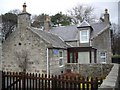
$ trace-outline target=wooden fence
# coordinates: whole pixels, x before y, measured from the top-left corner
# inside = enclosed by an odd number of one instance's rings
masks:
[[[3,72],[2,75],[2,90],[48,90],[52,89],[53,90],[57,90],[59,88],[61,90],[71,90],[69,89],[74,88],[74,90],[97,90],[97,89],[100,85],[102,83],[102,79],[94,78],[87,77],[87,78],[80,77],[76,77],[60,76],[61,75],[57,76],[56,75],[54,76],[52,75],[48,77],[47,77],[46,73],[45,75],[43,74],[38,74],[32,73],[34,74],[29,73],[29,75],[27,72],[27,74],[11,72]]]

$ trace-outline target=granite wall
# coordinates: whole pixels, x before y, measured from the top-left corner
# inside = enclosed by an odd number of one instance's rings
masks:
[[[114,64],[113,68],[112,69],[108,75],[107,75],[106,79],[104,79],[102,84],[101,85],[98,90],[119,90],[120,88],[120,65],[118,64]]]
[[[69,63],[65,65],[65,71],[67,69],[71,69],[71,71],[78,73],[82,76],[87,77],[87,76],[98,77],[106,77],[109,73],[113,65],[114,64],[81,64],[73,63]]]

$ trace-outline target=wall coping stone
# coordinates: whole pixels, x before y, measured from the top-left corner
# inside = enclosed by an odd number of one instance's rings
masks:
[[[107,75],[105,80],[103,80],[103,82],[99,88],[98,90],[102,90],[100,89],[104,90],[102,89],[109,90],[114,90],[119,88],[118,84],[119,82],[118,81],[120,77],[119,78],[120,72],[119,73],[120,65],[118,64],[114,64],[114,65],[111,70],[109,74]]]

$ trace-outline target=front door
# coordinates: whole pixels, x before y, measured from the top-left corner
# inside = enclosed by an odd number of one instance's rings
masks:
[[[89,52],[78,52],[78,63],[83,64],[85,64],[88,63],[86,64],[90,63],[90,56]]]

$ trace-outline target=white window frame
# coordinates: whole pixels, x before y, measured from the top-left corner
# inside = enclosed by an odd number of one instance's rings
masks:
[[[89,43],[89,30],[81,30],[80,33],[80,43]],[[87,32],[87,35],[82,35],[82,32]],[[83,40],[83,37],[86,37],[87,39],[88,40]]]
[[[100,52],[100,62],[102,63],[106,63],[107,53],[105,52]],[[104,58],[104,62],[103,60]]]
[[[63,67],[63,51],[60,50],[59,53],[59,67]],[[60,56],[60,52],[62,52],[62,56]],[[60,64],[60,63],[62,59],[62,64]]]

